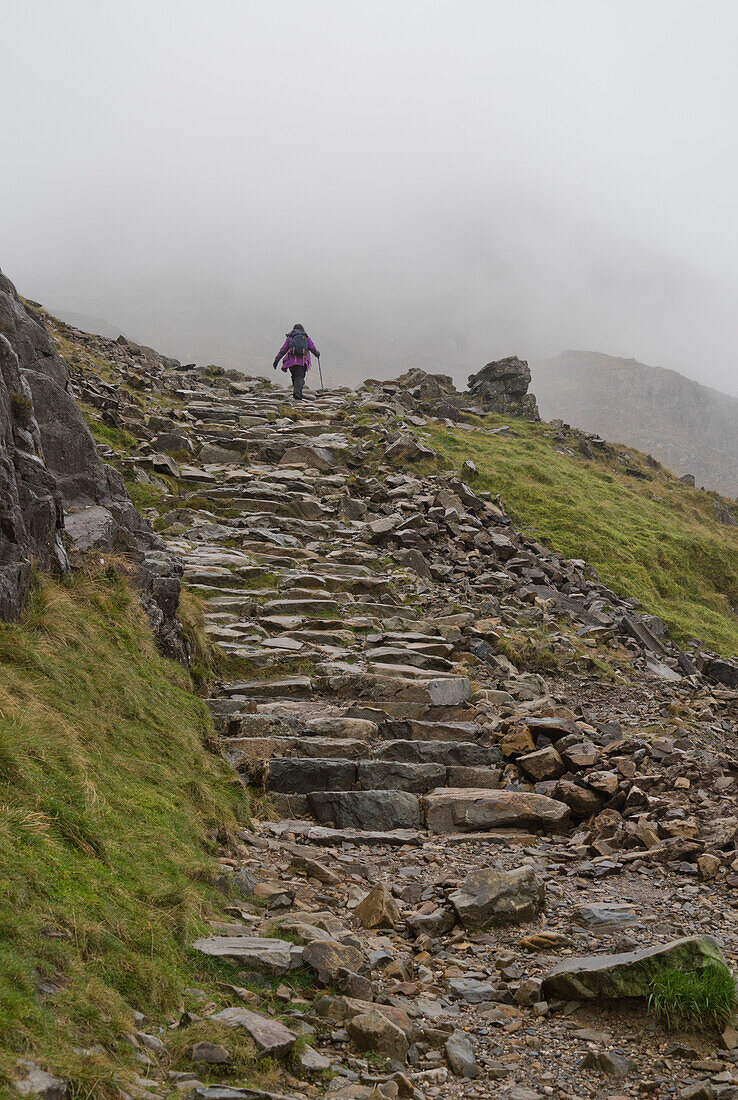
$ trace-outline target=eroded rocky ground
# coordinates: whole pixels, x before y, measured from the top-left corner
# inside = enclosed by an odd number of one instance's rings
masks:
[[[428,415],[391,386],[313,394],[297,405],[259,379],[178,368],[146,350],[65,331],[78,350],[75,377],[78,395],[108,425],[135,435],[138,444],[123,451],[101,447],[105,460],[152,491],[149,517],[204,603],[208,635],[224,654],[223,679],[209,690],[223,754],[254,791],[254,828],[224,850],[219,875],[241,898],[198,949],[235,960],[242,969],[220,1004],[203,1004],[195,1014],[243,1027],[284,1066],[276,1093],[339,1098],[424,1097],[593,1098],[738,1096],[738,1035],[670,1033],[637,1003],[560,995],[542,980],[558,964],[574,957],[631,951],[701,934],[716,936],[731,966],[738,951],[734,889],[738,882],[735,738],[738,697],[729,666],[675,648],[661,625],[606,588],[584,562],[567,561],[514,529],[501,502],[474,493],[473,470],[431,474],[432,457],[413,433]],[[141,1039],[142,1090],[156,1096],[179,1090],[224,1100],[238,1084],[221,1049],[201,1049],[202,1073],[173,1075],[155,1048]]]

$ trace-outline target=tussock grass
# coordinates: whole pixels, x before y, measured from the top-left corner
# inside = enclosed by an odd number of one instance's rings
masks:
[[[202,915],[221,912],[224,899],[209,884],[217,837],[227,835],[247,805],[225,764],[205,748],[213,726],[206,708],[191,692],[187,672],[158,656],[142,613],[125,579],[109,567],[96,573],[82,569],[68,584],[39,579],[28,611],[20,623],[0,625],[0,1092],[18,1056],[34,1058],[72,1081],[75,1095],[113,1095],[115,1076],[132,1063],[132,1050],[122,1037],[130,1030],[132,1008],[160,1021],[187,1002],[186,987],[216,991],[216,978],[231,975],[231,969],[188,951],[190,941],[206,930]]]
[[[603,581],[619,594],[638,597],[647,612],[663,616],[677,641],[699,638],[727,655],[738,653],[738,528],[721,525],[716,519],[713,494],[683,485],[667,471],[647,468],[644,456],[623,447],[633,465],[648,472],[649,481],[629,477],[616,457],[598,456],[594,461],[562,453],[554,438],[556,430],[548,425],[488,416],[487,428],[509,424],[512,433],[509,437],[437,427],[418,432],[439,455],[444,466],[459,470],[465,458],[472,459],[479,471],[473,488],[501,495],[509,513],[517,524],[568,558],[582,558],[595,567]]]
[[[245,1077],[253,1083],[257,1074],[259,1086],[266,1089],[275,1088],[279,1082],[279,1067],[273,1059],[260,1057],[255,1044],[243,1029],[229,1027],[221,1021],[199,1020],[184,1028],[174,1030],[167,1038],[167,1047],[170,1057],[170,1069],[177,1071],[196,1071],[198,1079],[205,1083],[242,1082]],[[207,1042],[222,1045],[232,1057],[229,1064],[213,1065],[192,1061],[192,1046],[199,1042]]]
[[[732,1020],[736,1007],[736,989],[732,974],[726,966],[713,965],[698,971],[683,971],[676,968],[661,969],[654,977],[648,1003],[649,1009],[670,1028],[681,1026],[695,1027],[701,1030],[721,1029]]]
[[[537,639],[520,633],[513,633],[499,638],[495,646],[496,650],[510,661],[521,671],[557,673],[561,671],[562,662],[559,656],[551,646],[542,638]]]

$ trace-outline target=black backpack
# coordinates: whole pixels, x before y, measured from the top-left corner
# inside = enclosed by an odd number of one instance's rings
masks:
[[[302,331],[297,330],[290,334],[289,352],[291,355],[304,358],[309,349],[309,340],[307,334]]]

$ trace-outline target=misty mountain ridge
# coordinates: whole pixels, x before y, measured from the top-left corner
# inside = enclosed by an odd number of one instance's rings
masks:
[[[738,399],[696,382],[672,370],[592,351],[568,350],[553,358],[532,364],[533,387],[544,419],[560,418],[579,427],[648,452],[679,475],[693,474],[698,484],[733,497],[738,496]]]

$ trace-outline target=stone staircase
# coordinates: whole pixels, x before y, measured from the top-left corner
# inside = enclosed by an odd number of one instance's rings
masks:
[[[286,817],[312,816],[319,824],[374,834],[399,830],[464,831],[523,824],[535,828],[559,827],[567,808],[541,795],[500,790],[503,757],[470,703],[473,692],[464,660],[470,650],[461,629],[469,614],[438,613],[439,595],[435,585],[365,541],[366,502],[351,496],[351,473],[341,460],[349,441],[337,427],[348,396],[339,391],[301,402],[298,423],[282,417],[273,396],[255,392],[228,398],[228,404],[196,399],[196,391],[181,391],[196,419],[194,443],[207,458],[216,445],[218,461],[183,469],[197,494],[189,525],[166,535],[170,548],[185,562],[185,581],[205,598],[207,633],[225,654],[251,670],[244,678],[223,683],[208,701],[228,760],[248,782],[269,790],[276,809]],[[411,522],[414,504],[401,474],[386,478],[392,499]]]

